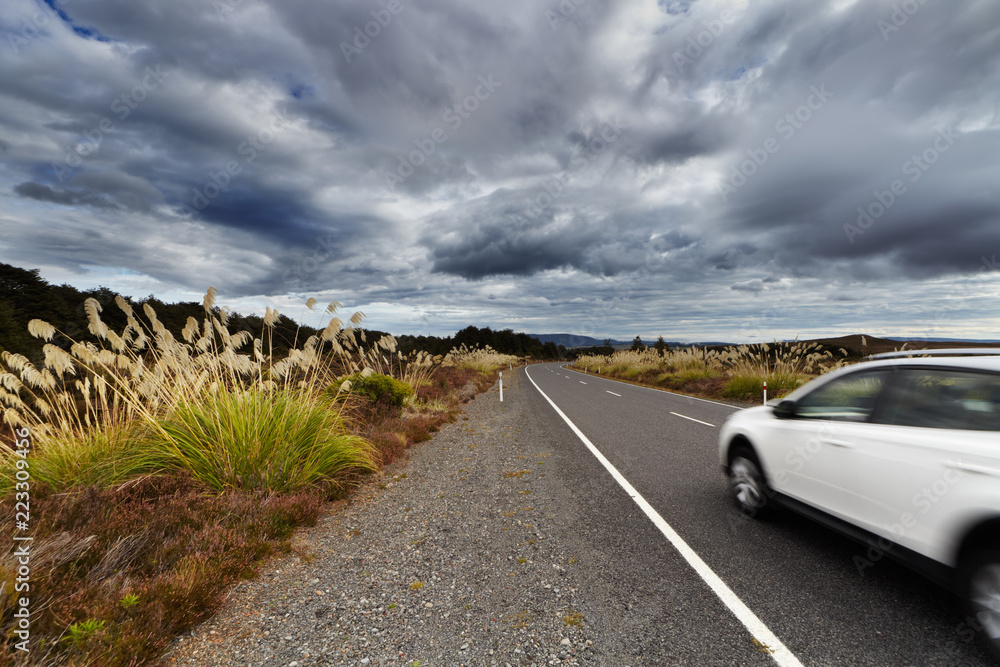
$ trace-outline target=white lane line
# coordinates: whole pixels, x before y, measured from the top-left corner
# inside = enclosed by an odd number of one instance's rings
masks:
[[[585,385],[589,383],[582,381],[579,381],[580,383]]]
[[[526,371],[527,375],[535,387],[557,413],[668,540],[738,619],[750,632],[757,641],[766,646],[775,662],[782,667],[803,667],[801,663],[770,630],[697,554],[593,444],[583,433],[538,386]]]
[[[745,408],[708,399],[701,398],[657,388],[640,385],[629,385],[636,388],[681,397],[687,399],[709,403],[729,408],[733,410],[741,410]],[[616,382],[620,384],[626,384],[612,378],[605,378],[601,377],[601,379],[611,382]],[[567,370],[583,374],[582,372],[563,366]]]
[[[619,394],[618,394],[609,390],[606,390],[606,393],[612,394],[612,395],[620,397],[623,395]]]
[[[716,425],[703,421],[684,415],[674,412],[670,412],[670,414],[686,419],[702,424],[713,427]]]

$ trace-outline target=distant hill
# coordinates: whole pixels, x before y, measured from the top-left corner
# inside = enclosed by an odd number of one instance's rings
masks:
[[[907,349],[932,349],[978,347],[1000,347],[1000,340],[982,340],[935,338],[883,338],[862,333],[846,336],[797,341],[806,344],[816,343],[832,347],[842,347],[850,352],[851,356],[860,357],[901,349],[905,344]],[[563,333],[547,334],[538,334],[528,333],[527,335],[544,343],[550,342],[564,346],[568,349],[601,346],[605,340],[587,336]],[[666,341],[671,348],[692,346],[701,347],[719,347],[739,344],[730,342],[710,341],[690,342]],[[617,349],[629,349],[633,340],[619,340],[611,339],[611,345]],[[655,339],[642,339],[647,346],[654,345]],[[862,346],[862,337],[866,345]],[[783,341],[789,344],[793,341]]]
[[[810,340],[799,342],[808,344],[813,342],[834,347],[842,347],[854,356],[865,356],[903,349],[904,344],[906,350],[925,349],[964,348],[987,347],[1000,347],[1000,341],[964,340],[952,340],[940,338],[926,339],[900,339],[882,338],[860,334],[847,336]]]
[[[548,334],[540,334],[528,333],[527,335],[538,340],[543,343],[553,342],[557,345],[562,345],[568,348],[600,346],[604,344],[604,340],[582,335],[576,335],[564,333]],[[622,341],[611,340],[611,345],[617,345],[627,344]]]
[[[604,339],[598,339],[587,336],[562,333],[552,334],[536,334],[528,333],[527,335],[544,343],[550,342],[570,348],[592,347],[604,345]],[[617,348],[630,348],[633,340],[619,340],[611,339],[611,346]],[[687,346],[691,344],[677,341],[665,341],[671,348]],[[643,338],[643,343],[649,347],[656,343],[656,338],[647,339]],[[715,343],[707,343],[711,345]]]

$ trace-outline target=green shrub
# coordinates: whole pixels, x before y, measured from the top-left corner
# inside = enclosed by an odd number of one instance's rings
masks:
[[[406,383],[386,375],[373,373],[366,376],[355,374],[345,379],[351,382],[351,391],[356,394],[366,396],[370,399],[372,403],[377,403],[384,399],[390,404],[401,407],[407,403],[414,393],[413,387]]]

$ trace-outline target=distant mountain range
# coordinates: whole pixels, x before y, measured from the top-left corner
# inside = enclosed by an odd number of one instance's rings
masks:
[[[604,346],[604,339],[599,339],[587,336],[562,333],[550,334],[538,334],[528,333],[527,335],[544,343],[550,342],[570,348]],[[611,339],[611,347],[622,348],[631,348],[632,339],[626,341]],[[669,347],[687,346],[691,344],[677,341],[666,341]],[[651,346],[656,343],[656,338],[648,340],[643,339],[644,344]],[[714,345],[718,343],[697,343],[697,345]]]
[[[879,351],[890,350],[900,347],[905,341],[927,343],[931,347],[941,347],[941,343],[954,344],[961,347],[973,345],[991,345],[1000,344],[1000,339],[959,339],[924,337],[914,337],[882,338],[874,336],[867,336],[866,352],[869,347],[880,347]],[[604,340],[582,335],[566,334],[568,333],[540,334],[528,333],[527,335],[544,343],[550,342],[570,348],[591,347],[604,345]],[[861,334],[851,336],[823,339],[816,341],[834,345],[846,345],[860,348]],[[703,346],[729,345],[734,343],[712,341],[694,342],[666,341],[671,348],[694,345]],[[632,340],[626,341],[611,339],[611,345],[616,348],[630,348]],[[643,343],[649,346],[655,344],[655,339],[643,339]],[[799,341],[807,343],[812,341]]]

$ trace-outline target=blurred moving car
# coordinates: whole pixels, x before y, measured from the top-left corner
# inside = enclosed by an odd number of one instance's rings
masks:
[[[1000,661],[1000,356],[997,350],[976,350],[977,356],[955,356],[971,350],[943,350],[881,354],[866,362],[833,371],[801,387],[774,404],[747,409],[732,415],[720,430],[720,458],[738,508],[747,515],[758,517],[781,504],[869,545],[865,557],[854,558],[860,571],[885,555],[901,561],[961,595],[967,602],[972,625],[987,651]],[[903,358],[914,354],[931,355],[918,358]]]

